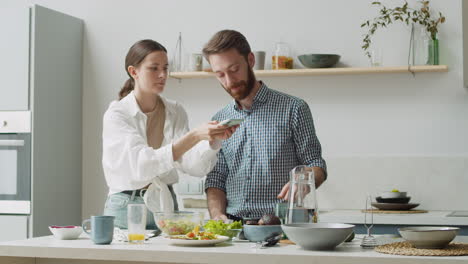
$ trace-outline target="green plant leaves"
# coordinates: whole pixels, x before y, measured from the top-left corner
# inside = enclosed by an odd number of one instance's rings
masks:
[[[361,47],[365,52],[367,57],[372,58],[368,50],[371,43],[371,37],[376,31],[380,27],[384,28],[396,21],[400,21],[406,23],[408,26],[410,22],[415,24],[419,24],[425,27],[427,31],[431,34],[431,38],[435,39],[438,32],[438,25],[445,22],[446,18],[439,11],[439,17],[432,19],[429,6],[429,1],[418,1],[423,6],[418,9],[409,8],[407,0],[401,7],[389,8],[383,5],[378,1],[373,1],[372,5],[382,6],[379,12],[380,15],[372,20],[372,24],[369,19],[360,25],[361,28],[368,27],[368,32],[364,37],[362,46]]]

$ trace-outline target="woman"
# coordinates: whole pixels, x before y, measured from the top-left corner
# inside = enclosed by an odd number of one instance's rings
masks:
[[[104,116],[103,125],[103,167],[106,181],[110,191],[105,205],[104,214],[115,216],[115,226],[122,228],[127,228],[127,203],[146,203],[151,210],[161,210],[168,211],[177,210],[177,205],[172,185],[178,181],[177,169],[194,176],[204,176],[212,169],[216,162],[216,155],[221,145],[220,141],[229,138],[236,128],[218,125],[217,121],[209,122],[189,131],[187,114],[182,106],[161,96],[168,76],[168,62],[166,49],[160,44],[152,40],[141,40],[134,44],[127,53],[125,64],[125,68],[129,77],[119,94],[120,99],[111,103]],[[147,213],[147,229],[157,229],[152,213]]]

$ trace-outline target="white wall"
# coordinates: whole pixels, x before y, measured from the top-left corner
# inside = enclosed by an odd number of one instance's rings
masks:
[[[409,74],[392,74],[349,76],[280,77],[262,78],[270,87],[305,99],[311,106],[324,156],[329,161],[329,180],[320,191],[319,201],[322,207],[337,208],[363,208],[366,193],[374,194],[378,191],[393,188],[405,189],[424,209],[467,210],[468,194],[465,190],[468,185],[468,123],[466,119],[468,112],[468,94],[462,83],[462,29],[461,0],[431,0],[431,7],[447,16],[447,22],[440,27],[441,64],[449,65],[449,73],[417,74],[415,78]],[[281,40],[289,42],[297,53],[337,53],[342,55],[342,64],[353,66],[368,66],[368,61],[360,48],[363,31],[359,26],[363,21],[376,15],[378,11],[370,5],[371,0],[357,0],[249,1],[245,0],[231,1],[173,1],[141,0],[137,1],[85,0],[30,0],[35,3],[82,18],[85,22],[83,124],[83,217],[101,212],[107,191],[101,167],[101,144],[102,116],[111,100],[116,99],[119,88],[127,77],[124,71],[124,57],[129,47],[136,41],[143,38],[152,38],[167,46],[172,57],[179,30],[183,35],[185,52],[200,51],[203,44],[218,30],[228,28],[239,30],[246,36],[254,50],[266,50],[269,59],[275,42]],[[169,81],[165,95],[184,104],[190,115],[192,126],[208,119],[230,99],[214,79]],[[395,24],[387,30],[379,30],[375,39],[376,44],[384,49],[384,65],[405,65],[409,41],[409,28]]]

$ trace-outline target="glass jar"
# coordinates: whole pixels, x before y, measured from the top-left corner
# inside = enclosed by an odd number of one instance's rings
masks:
[[[318,223],[318,210],[315,186],[315,177],[312,168],[301,165],[292,169],[290,173],[290,186],[288,201],[288,207],[286,211],[286,217],[285,221],[287,224],[302,223]]]
[[[276,70],[281,69],[292,69],[293,67],[293,57],[292,59],[290,48],[288,44],[284,42],[277,42],[275,46],[276,46],[275,52],[273,56],[272,57],[272,69]]]

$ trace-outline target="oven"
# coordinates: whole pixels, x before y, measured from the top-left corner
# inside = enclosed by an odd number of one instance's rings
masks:
[[[1,111],[0,114],[0,214],[12,214],[16,215],[25,214],[29,215],[31,211],[31,146],[31,138],[30,111]]]

